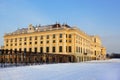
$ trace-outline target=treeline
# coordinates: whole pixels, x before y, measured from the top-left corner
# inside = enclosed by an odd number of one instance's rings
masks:
[[[120,53],[114,53],[110,54],[107,54],[106,57],[109,58],[120,58]]]

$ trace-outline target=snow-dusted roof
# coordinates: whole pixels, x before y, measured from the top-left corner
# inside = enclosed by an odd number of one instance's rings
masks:
[[[28,29],[32,27],[32,33],[33,32],[44,31],[51,30],[60,29],[71,28],[73,28],[66,24],[60,25],[62,24],[55,23],[57,24],[47,25],[42,26],[40,25],[36,26],[32,26],[32,24],[29,25],[28,28],[17,29],[17,30],[11,33],[7,33],[4,35],[10,35],[19,34],[26,33],[30,33],[31,31],[30,32],[31,29]]]

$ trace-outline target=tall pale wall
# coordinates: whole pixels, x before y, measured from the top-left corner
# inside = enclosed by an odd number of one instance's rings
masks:
[[[84,32],[79,30],[75,28],[64,28],[52,29],[51,27],[49,31],[46,30],[42,31],[35,31],[35,29],[31,24],[28,28],[28,33],[17,34],[7,35],[4,36],[4,49],[13,50],[30,51],[30,50],[34,52],[52,53],[61,54],[72,54],[76,56],[76,60],[79,61],[83,61],[89,59],[91,59],[93,57],[97,58],[101,57],[102,54],[106,55],[106,49],[102,47],[101,41],[99,37],[97,36],[90,36]]]

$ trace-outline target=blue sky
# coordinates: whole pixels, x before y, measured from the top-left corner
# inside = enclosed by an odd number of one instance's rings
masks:
[[[107,48],[107,52],[120,52],[120,0],[0,0],[0,43],[1,41],[0,45],[3,45],[3,39],[4,33],[9,32],[11,32],[19,28],[23,28],[28,26],[30,24],[37,25],[39,24],[44,25],[49,24],[53,24],[57,22],[64,23],[66,23],[72,26],[77,26],[82,30],[88,33],[88,34],[99,35],[100,35],[101,38],[104,46]]]

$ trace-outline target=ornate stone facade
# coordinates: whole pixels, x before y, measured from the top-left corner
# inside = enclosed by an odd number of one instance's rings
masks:
[[[95,59],[99,60],[100,59],[105,59],[106,51],[106,49],[102,46],[101,41],[99,36],[92,36],[87,34],[76,27],[72,27],[66,24],[60,25],[62,24],[55,23],[57,24],[43,26],[39,25],[40,26],[34,26],[31,24],[26,28],[19,29],[14,32],[5,34],[4,37],[4,49],[7,50],[12,50],[21,51],[41,53],[56,54],[74,55],[75,57],[75,61],[78,62],[91,60]]]

